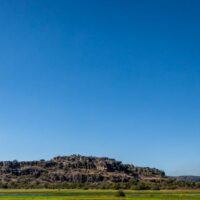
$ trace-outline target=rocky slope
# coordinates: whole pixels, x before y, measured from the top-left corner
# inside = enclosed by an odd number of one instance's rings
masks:
[[[114,159],[107,158],[89,157],[77,155],[73,155],[71,156],[59,156],[47,161],[43,160],[37,161],[29,161],[25,162],[11,161],[4,161],[0,162],[0,186],[5,184],[14,185],[29,185],[51,183],[101,183],[99,182],[115,183],[137,181],[145,179],[158,179],[166,176],[163,171],[153,168],[148,168],[136,167],[130,164],[124,164],[121,162]]]

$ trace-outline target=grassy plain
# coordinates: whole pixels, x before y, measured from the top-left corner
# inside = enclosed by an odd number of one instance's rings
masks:
[[[182,190],[171,191],[167,190],[161,191],[135,191],[129,190],[123,191],[126,193],[126,197],[115,197],[116,191],[114,190],[79,190],[75,189],[77,190],[0,190],[0,200],[200,200],[200,191],[198,190]]]

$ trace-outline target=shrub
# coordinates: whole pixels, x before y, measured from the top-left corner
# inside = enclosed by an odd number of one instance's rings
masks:
[[[140,184],[134,185],[132,186],[131,189],[136,190],[149,190],[150,188],[151,187],[147,184],[143,183],[138,183]]]
[[[118,192],[117,190],[116,197],[125,197],[126,196],[124,192],[122,190],[119,190]]]

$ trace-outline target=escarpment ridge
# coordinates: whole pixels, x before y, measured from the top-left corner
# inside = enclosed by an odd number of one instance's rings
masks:
[[[72,188],[83,188],[106,189],[120,189],[118,188],[127,189],[169,189],[190,187],[195,188],[200,188],[200,183],[191,183],[186,182],[186,178],[170,177],[166,176],[164,171],[155,168],[143,167],[138,167],[132,164],[125,164],[117,160],[105,157],[99,157],[75,155],[69,156],[58,156],[49,160],[27,161],[0,161],[0,188]]]

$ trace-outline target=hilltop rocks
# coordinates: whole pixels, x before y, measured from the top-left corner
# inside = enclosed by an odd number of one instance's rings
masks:
[[[8,161],[0,162],[0,184],[8,183],[17,184],[24,183],[28,184],[53,183],[98,183],[102,182],[109,183],[115,183],[135,181],[142,179],[144,177],[152,177],[150,178],[164,177],[165,176],[164,172],[157,169],[135,167],[134,165],[128,165],[116,160],[107,158],[88,157],[84,156],[76,155],[70,156],[60,156],[56,157],[51,160],[47,161],[42,160],[38,161],[19,162],[15,160],[16,161]]]

